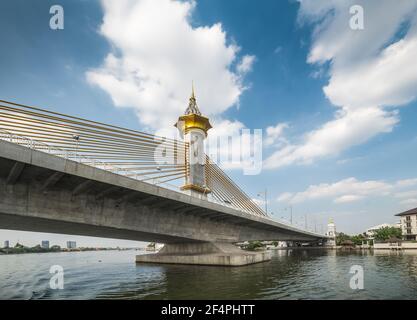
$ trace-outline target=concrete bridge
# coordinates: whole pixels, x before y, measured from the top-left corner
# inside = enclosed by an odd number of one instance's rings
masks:
[[[227,205],[209,200],[204,194],[188,193],[172,190],[162,186],[138,179],[131,175],[125,175],[95,166],[88,162],[84,163],[76,155],[72,157],[54,154],[33,144],[33,140],[26,140],[7,131],[0,140],[0,229],[6,229],[78,235],[102,237],[164,243],[165,247],[157,254],[136,256],[138,262],[174,263],[220,265],[242,265],[264,261],[270,259],[268,252],[247,253],[235,247],[232,243],[251,240],[325,241],[326,236],[296,228],[273,220],[266,215],[249,213],[236,206]]]

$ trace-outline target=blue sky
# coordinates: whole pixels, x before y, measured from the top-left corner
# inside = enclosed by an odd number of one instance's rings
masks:
[[[1,99],[39,106],[56,111],[131,128],[154,132],[176,121],[176,117],[187,105],[191,80],[195,81],[198,101],[202,112],[209,115],[216,127],[237,132],[243,128],[264,129],[264,137],[272,143],[263,143],[264,168],[259,175],[247,176],[237,169],[227,171],[246,192],[255,198],[259,191],[268,188],[270,210],[276,218],[288,217],[288,206],[293,206],[294,220],[302,226],[307,215],[309,225],[325,226],[329,218],[333,216],[339,231],[358,233],[373,225],[396,222],[395,213],[417,206],[417,130],[415,124],[417,116],[417,72],[414,61],[409,58],[415,56],[416,2],[396,4],[392,1],[380,1],[378,6],[371,1],[254,1],[246,0],[148,1],[41,1],[7,0],[0,3],[0,65],[2,72],[0,79]],[[65,14],[65,30],[50,30],[49,25],[49,8],[54,4],[62,4]],[[357,3],[364,7],[365,29],[353,31],[349,29],[350,6]],[[33,235],[1,231],[0,239],[24,239],[32,243],[46,237],[63,242],[68,236]],[[103,240],[72,237],[79,240],[80,244],[102,244]],[[104,242],[125,245],[124,241]],[[135,71],[139,80],[130,77]],[[153,97],[151,102],[145,93]]]

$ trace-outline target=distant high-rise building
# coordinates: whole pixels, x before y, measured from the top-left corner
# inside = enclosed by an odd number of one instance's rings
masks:
[[[49,249],[49,244],[50,246],[49,241],[45,240],[41,242],[41,247],[45,249]]]
[[[5,240],[7,241],[4,241],[4,248],[9,248],[10,247],[10,243],[9,240]]]
[[[72,249],[76,248],[76,242],[74,241],[67,241],[67,247],[68,249]]]

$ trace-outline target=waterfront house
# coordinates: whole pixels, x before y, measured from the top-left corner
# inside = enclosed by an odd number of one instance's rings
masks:
[[[415,208],[404,212],[396,214],[396,216],[399,216],[401,225],[402,235],[404,240],[417,240],[416,235],[417,237],[417,208]]]
[[[376,232],[380,229],[388,227],[396,227],[400,228],[401,227],[396,224],[394,225],[392,224],[384,223],[382,224],[368,228],[365,233],[367,237],[369,240],[373,240]]]

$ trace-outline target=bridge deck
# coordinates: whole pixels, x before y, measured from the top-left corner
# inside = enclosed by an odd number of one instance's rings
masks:
[[[256,216],[222,205],[110,172],[5,141],[0,141],[0,228],[33,231],[62,233],[170,243],[196,241],[208,241],[235,242],[247,240],[313,240],[324,239],[323,235],[298,229],[262,216]]]

